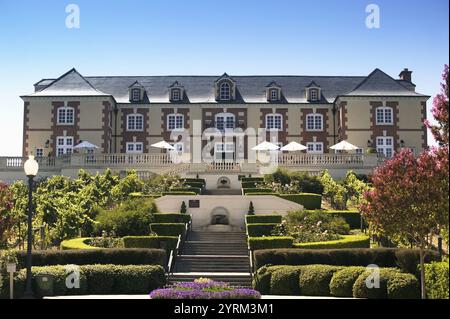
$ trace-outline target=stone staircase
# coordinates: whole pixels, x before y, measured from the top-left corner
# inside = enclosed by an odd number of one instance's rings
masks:
[[[181,253],[176,259],[174,271],[170,276],[170,282],[191,281],[201,277],[221,281],[227,282],[232,285],[248,287],[251,287],[252,277],[250,271],[250,265],[245,232],[221,232],[191,231],[188,234]]]

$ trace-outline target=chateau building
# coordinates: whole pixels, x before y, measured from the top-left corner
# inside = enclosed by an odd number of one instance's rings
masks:
[[[73,69],[56,79],[42,79],[34,85],[35,92],[21,97],[24,101],[23,144],[23,155],[33,154],[39,157],[61,157],[74,153],[73,147],[81,141],[87,141],[99,146],[93,153],[112,154],[124,153],[133,154],[161,153],[152,144],[164,140],[172,144],[183,157],[191,158],[195,147],[203,147],[208,144],[208,138],[200,138],[205,129],[214,129],[221,132],[255,130],[258,141],[267,140],[281,146],[293,141],[307,146],[306,154],[320,154],[332,152],[328,147],[344,139],[360,148],[355,153],[364,154],[373,149],[388,158],[401,147],[406,147],[419,151],[427,146],[427,132],[423,123],[426,117],[426,102],[430,97],[416,92],[411,76],[412,71],[405,69],[400,72],[399,78],[395,79],[378,69],[366,76],[231,76],[225,73],[221,76],[84,76]],[[238,134],[230,139],[216,140],[209,152],[214,160],[245,161],[250,151],[246,135]]]

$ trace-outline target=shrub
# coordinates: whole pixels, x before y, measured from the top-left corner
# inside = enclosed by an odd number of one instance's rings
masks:
[[[155,223],[187,223],[191,220],[191,216],[183,213],[157,213],[159,214],[154,214],[154,219]]]
[[[247,215],[246,218],[246,223],[249,224],[266,224],[264,223],[271,224],[278,224],[282,222],[282,216],[280,215]]]
[[[243,189],[252,188],[250,189],[255,188],[256,188],[260,186],[261,182],[241,182],[241,185]]]
[[[396,265],[406,272],[414,274],[418,277],[420,277],[419,267],[418,266],[420,263],[420,253],[418,249],[410,250],[412,249],[403,249],[395,251]],[[425,262],[428,263],[435,261],[440,261],[440,255],[435,251],[428,251],[425,257]]]
[[[307,210],[308,213],[322,213],[329,214],[336,217],[340,217],[344,219],[351,229],[357,229],[361,228],[361,216],[360,212],[356,211],[346,210],[341,211],[335,210]]]
[[[425,264],[425,277],[427,293],[427,298],[432,299],[449,299],[449,262],[434,262],[429,264]]]
[[[264,182],[264,178],[262,177],[242,177],[241,180],[241,182],[245,183],[246,182],[258,183],[262,183]]]
[[[259,195],[264,194],[272,194],[273,192],[273,190],[269,188],[243,188],[243,194],[245,195],[249,194],[258,193]]]
[[[405,254],[417,255],[418,250],[389,248],[376,248],[330,249],[317,250],[301,249],[293,248],[295,249],[270,249],[254,252],[255,266],[258,268],[268,264],[275,265],[297,265],[320,264],[344,266],[366,266],[370,264],[376,264],[381,267],[397,267],[397,261],[396,252],[406,250]],[[439,260],[439,256],[436,252],[428,252],[429,260]]]
[[[274,229],[278,224],[260,223],[258,224],[248,224],[246,225],[248,234],[250,237],[255,237],[270,236],[272,232]]]
[[[186,227],[184,223],[155,223],[151,224],[151,230],[160,236],[178,236],[184,234],[185,230],[185,226]]]
[[[300,295],[300,288],[298,284],[299,276],[301,272],[299,267],[290,266],[286,266],[274,271],[271,276],[270,285],[270,293],[276,295]]]
[[[180,214],[186,214],[187,212],[187,206],[185,201],[182,201],[182,203],[180,209]]]
[[[302,268],[299,278],[299,284],[302,295],[313,296],[330,296],[330,289],[329,285],[334,273],[342,269],[341,267],[325,265],[310,265]]]
[[[177,192],[173,191],[168,191],[166,192],[162,192],[162,196],[170,195],[181,196],[193,196],[198,194],[192,191]]]
[[[299,243],[294,244],[294,248],[309,249],[332,249],[355,248],[370,248],[370,238],[365,235],[342,235],[343,239],[328,241],[317,242]]]
[[[301,205],[306,209],[310,210],[319,209],[321,208],[322,196],[318,194],[306,193],[302,193],[298,194],[277,194],[278,197],[297,203]]]
[[[292,247],[293,242],[293,238],[291,237],[273,237],[267,236],[269,237],[252,237],[248,238],[249,245],[251,250],[269,249],[282,248],[288,248]]]
[[[255,215],[255,211],[254,206],[252,201],[250,201],[248,211],[248,215],[251,216]]]
[[[205,186],[206,185],[202,182],[185,182],[184,181],[183,186],[188,187],[196,188],[201,189],[203,189]]]
[[[118,236],[120,237],[128,235],[143,235],[148,234],[150,224],[152,221],[152,214],[157,213],[157,209],[153,199],[140,198],[136,199],[130,199],[117,206],[110,210],[106,210],[102,209],[97,217],[96,216],[95,234],[100,235],[104,230],[108,233],[114,232]]]
[[[115,267],[115,282],[113,288],[112,293],[123,294],[146,294],[150,291],[163,286],[166,281],[164,270],[161,266],[141,266],[129,265],[127,266]]]
[[[177,188],[173,188],[169,191],[172,192],[178,193],[189,192],[193,192],[198,195],[202,193],[202,189],[201,188],[187,187],[181,187]]]
[[[162,248],[162,243],[166,243],[166,250],[169,251],[175,249],[178,241],[178,237],[172,236],[127,236],[123,238],[124,248]]]
[[[387,297],[390,299],[420,299],[420,285],[418,279],[414,275],[410,274],[403,273],[399,273],[392,276],[388,279],[387,286]]]
[[[291,174],[291,180],[294,182],[298,183],[299,191],[299,192],[306,193],[311,193],[323,195],[322,194],[324,190],[324,187],[322,183],[319,178],[315,176],[311,176],[307,173],[301,173],[297,172]]]
[[[32,260],[33,266],[61,265],[70,264],[82,265],[97,264],[135,265],[142,265],[151,264],[164,265],[166,257],[165,251],[160,249],[92,249],[90,250],[73,250],[55,251],[51,250],[41,251],[33,251]],[[19,267],[20,268],[26,268],[26,251],[16,251]]]
[[[112,265],[84,265],[83,268],[83,272],[86,277],[88,284],[88,293],[92,295],[96,295],[103,294],[106,292],[112,292],[114,285],[116,268]]]
[[[80,249],[98,249],[98,247],[91,246],[89,245],[91,238],[77,238],[73,239],[67,240],[61,242],[60,247],[61,250]]]
[[[206,185],[206,181],[205,179],[197,178],[186,178],[182,180],[185,184],[188,183],[196,183],[204,185],[202,186]]]
[[[346,267],[334,273],[334,274],[330,282],[330,292],[332,296],[339,297],[353,297],[353,286],[358,277],[365,271],[365,267],[357,266],[349,266],[351,267]]]

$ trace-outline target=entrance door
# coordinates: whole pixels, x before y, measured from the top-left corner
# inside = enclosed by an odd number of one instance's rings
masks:
[[[233,142],[220,142],[215,144],[215,160],[218,161],[222,161],[233,162],[235,159],[235,143]]]

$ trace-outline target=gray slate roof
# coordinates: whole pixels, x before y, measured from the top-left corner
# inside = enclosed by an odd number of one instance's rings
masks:
[[[145,96],[146,102],[155,103],[169,103],[169,87],[176,81],[185,88],[185,102],[196,103],[219,103],[215,100],[214,89],[214,83],[222,76],[89,76],[83,77],[74,68],[57,79],[45,79],[37,83],[41,86],[45,83],[46,87],[26,96],[87,96],[91,95],[98,96],[110,95],[119,103],[130,103],[128,89],[136,81],[144,87],[146,92]],[[339,96],[347,95],[356,96],[366,95],[381,96],[425,96],[412,91],[412,83],[409,87],[400,81],[392,78],[377,68],[368,76],[231,76],[232,80],[236,82],[236,100],[231,103],[268,103],[265,94],[265,90],[268,84],[275,82],[281,87],[282,97],[282,102],[293,103],[307,103],[305,89],[313,82],[320,86],[322,95],[321,102],[326,103],[332,102]]]

